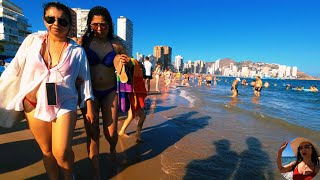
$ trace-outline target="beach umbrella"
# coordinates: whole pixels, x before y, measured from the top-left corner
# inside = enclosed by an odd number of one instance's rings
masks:
[[[11,62],[13,58],[8,58],[4,60],[5,62],[10,63]]]

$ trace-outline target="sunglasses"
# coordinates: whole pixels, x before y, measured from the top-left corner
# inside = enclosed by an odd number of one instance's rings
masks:
[[[312,146],[308,144],[307,145],[301,146],[300,145],[298,149],[301,150],[306,149],[310,149]]]
[[[99,26],[102,30],[108,29],[107,28],[109,27],[108,24],[104,23],[93,23],[91,24],[90,24],[93,30],[97,30]]]
[[[46,16],[45,18],[44,16],[44,20],[47,22],[45,23],[52,24],[56,21],[58,22],[58,24],[64,27],[67,27],[69,23],[68,22],[67,20],[63,18],[59,18],[55,19],[55,17],[50,16]]]

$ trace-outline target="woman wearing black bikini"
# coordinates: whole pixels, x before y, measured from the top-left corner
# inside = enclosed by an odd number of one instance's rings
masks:
[[[99,6],[93,8],[89,11],[87,23],[87,30],[84,36],[77,42],[84,47],[87,55],[91,73],[93,93],[95,97],[95,110],[97,114],[101,111],[103,123],[104,136],[110,145],[110,153],[113,160],[116,158],[116,146],[118,139],[117,127],[118,119],[118,95],[116,91],[116,77],[114,65],[130,63],[130,57],[127,56],[124,48],[118,40],[114,39],[113,24],[110,14],[106,8]],[[84,117],[85,126],[87,134],[87,145],[88,155],[90,159],[93,170],[93,179],[100,179],[99,154],[99,140],[100,134],[99,123],[99,119],[90,122]],[[82,109],[82,113],[86,114],[86,109]],[[115,59],[114,59],[117,54],[121,54]]]

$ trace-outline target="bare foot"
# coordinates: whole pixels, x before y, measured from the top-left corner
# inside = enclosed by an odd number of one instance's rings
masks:
[[[123,137],[127,138],[131,137],[129,135],[121,131],[118,133],[118,135]]]

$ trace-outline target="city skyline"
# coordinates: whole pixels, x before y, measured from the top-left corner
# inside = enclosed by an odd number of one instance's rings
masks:
[[[97,5],[101,5],[107,7],[110,12],[115,24],[118,17],[124,16],[130,19],[134,23],[133,54],[139,52],[143,54],[153,54],[153,46],[172,46],[172,59],[177,55],[183,56],[185,60],[212,62],[224,58],[229,58],[239,61],[250,60],[254,62],[261,62],[283,64],[290,66],[298,66],[300,70],[311,75],[320,76],[319,69],[320,46],[318,43],[320,39],[320,26],[317,22],[320,16],[318,9],[320,6],[320,2],[313,0],[306,2],[284,0],[280,1],[273,0],[262,2],[257,2],[252,0],[242,1],[228,0],[230,1],[213,1],[205,0],[185,2],[184,3],[165,0],[157,5],[151,2],[132,2],[128,0],[124,0],[119,7],[119,3],[108,1],[103,3],[97,0],[87,1],[80,0],[78,1],[65,0],[60,2],[64,3],[72,8],[78,8],[89,9]],[[32,31],[43,30],[44,26],[42,20],[42,11],[41,4],[48,1],[39,0],[35,0],[34,3],[22,2],[18,0],[10,0],[14,3],[21,7],[26,17],[32,25]],[[35,12],[34,9],[39,9],[39,12]]]

